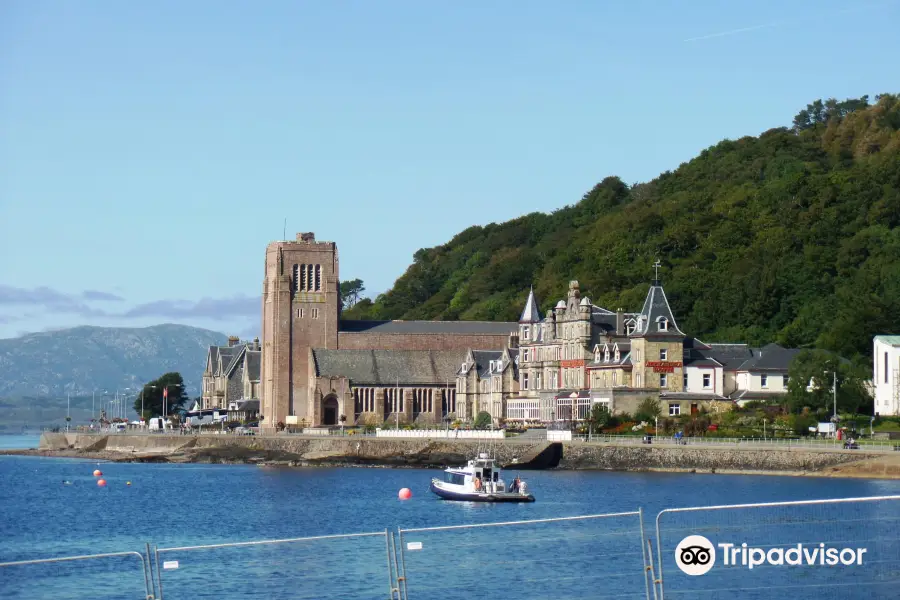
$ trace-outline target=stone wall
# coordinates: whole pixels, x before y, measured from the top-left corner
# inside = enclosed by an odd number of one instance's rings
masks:
[[[705,448],[686,446],[677,447],[627,446],[607,444],[588,444],[573,442],[564,445],[563,457],[559,467],[563,469],[593,469],[623,471],[666,470],[685,470],[735,472],[800,472],[817,471],[830,467],[871,457],[874,455],[827,450],[814,450],[794,448],[774,450],[770,449]]]
[[[458,464],[485,450],[485,442],[476,440],[400,439],[365,437],[306,437],[291,435],[264,437],[224,435],[185,436],[171,435],[153,435],[43,434],[40,449],[80,451],[81,456],[94,452],[118,453],[118,457],[165,457],[176,462],[289,462],[297,464],[314,464],[322,461],[335,463],[392,466],[434,466]],[[882,460],[885,456],[861,451],[847,452],[824,449],[745,449],[685,447],[625,446],[571,442],[552,444],[540,439],[519,440],[513,439],[490,441],[491,450],[502,465],[523,464],[550,448],[561,448],[561,459],[552,463],[562,469],[588,469],[626,471],[683,471],[826,474],[836,466],[874,459]]]

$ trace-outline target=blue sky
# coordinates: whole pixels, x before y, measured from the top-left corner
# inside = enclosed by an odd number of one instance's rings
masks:
[[[779,1],[609,2],[363,2],[239,1],[76,2],[10,0],[0,3],[0,337],[79,324],[137,326],[176,321],[249,337],[258,331],[264,246],[287,232],[309,231],[339,244],[342,279],[361,278],[372,295],[389,288],[419,248],[442,244],[462,229],[572,204],[606,175],[618,175],[628,182],[647,181],[716,142],[790,124],[792,116],[813,99],[896,92],[900,2]]]

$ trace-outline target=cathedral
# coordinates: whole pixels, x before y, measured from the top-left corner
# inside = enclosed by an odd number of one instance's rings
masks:
[[[452,419],[473,420],[479,412],[488,412],[496,425],[504,420],[544,422],[583,420],[597,403],[615,413],[634,413],[641,401],[648,397],[658,400],[664,417],[696,413],[702,409],[718,411],[746,401],[776,399],[787,391],[787,367],[796,352],[773,344],[758,349],[742,344],[707,344],[685,334],[678,325],[657,273],[639,312],[614,311],[594,305],[573,280],[565,297],[543,315],[532,289],[528,296],[518,322],[428,321],[362,321],[342,319],[338,254],[335,242],[317,241],[313,233],[300,233],[295,240],[271,242],[266,249],[262,299],[262,343],[254,341],[244,352],[245,369],[215,368],[233,353],[233,364],[239,363],[237,351],[210,347],[204,390],[236,390],[229,399],[237,401],[242,389],[260,397],[260,426],[297,428],[345,425],[379,425],[383,423],[437,425]],[[216,380],[229,372],[244,378],[241,385]]]

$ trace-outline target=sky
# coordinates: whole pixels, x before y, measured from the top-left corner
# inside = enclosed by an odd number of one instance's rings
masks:
[[[183,323],[248,338],[258,335],[265,245],[306,230],[339,245],[342,279],[362,278],[370,297],[389,289],[420,248],[444,244],[463,229],[572,204],[604,177],[615,174],[630,184],[649,180],[718,142],[789,125],[794,115],[814,99],[898,92],[896,56],[900,56],[900,1],[856,2],[781,0],[669,3],[648,0],[540,2],[307,1],[159,0],[154,2],[6,0],[0,4],[0,338],[79,325],[126,326]]]

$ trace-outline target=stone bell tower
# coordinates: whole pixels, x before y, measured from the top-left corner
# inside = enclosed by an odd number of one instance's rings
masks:
[[[309,420],[312,415],[307,415],[308,365],[310,348],[336,349],[338,345],[338,331],[340,315],[339,265],[337,248],[335,242],[316,242],[314,233],[297,233],[296,240],[271,242],[266,250],[262,305],[262,329],[263,335],[261,373],[262,385],[261,400],[262,426],[271,427],[292,415]]]

